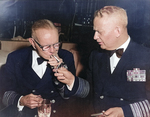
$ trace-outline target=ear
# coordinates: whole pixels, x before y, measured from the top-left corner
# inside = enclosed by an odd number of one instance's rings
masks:
[[[29,41],[34,49],[36,49],[35,44],[33,41],[33,38],[29,38]]]
[[[115,29],[115,33],[117,38],[120,36],[121,32],[121,29],[118,25]]]

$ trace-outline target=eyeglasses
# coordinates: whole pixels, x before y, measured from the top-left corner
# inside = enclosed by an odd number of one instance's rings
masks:
[[[44,51],[50,50],[49,49],[52,45],[54,49],[58,49],[60,46],[61,42],[56,43],[51,45],[47,45],[43,46],[38,43],[37,40],[34,39],[34,40],[40,48]]]

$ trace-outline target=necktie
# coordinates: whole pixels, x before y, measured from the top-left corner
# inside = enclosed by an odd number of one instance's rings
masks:
[[[48,61],[46,59],[39,57],[37,59],[38,65],[42,64],[44,61]]]
[[[123,53],[123,48],[120,48],[120,49],[109,51],[109,56],[111,57],[115,52],[117,56],[119,58],[121,58],[121,57]]]

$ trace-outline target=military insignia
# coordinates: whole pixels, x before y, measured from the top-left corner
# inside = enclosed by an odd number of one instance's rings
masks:
[[[127,81],[132,82],[130,81],[137,82],[145,82],[146,80],[146,70],[140,70],[140,68],[133,68],[133,70],[127,70]]]

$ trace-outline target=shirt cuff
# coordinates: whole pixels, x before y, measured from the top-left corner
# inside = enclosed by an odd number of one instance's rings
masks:
[[[22,111],[24,107],[25,106],[21,106],[20,103],[20,99],[24,96],[21,96],[18,101],[17,108],[18,106],[18,111]]]
[[[75,79],[70,86],[66,85],[68,89],[68,90],[72,91],[72,90],[74,83]]]

